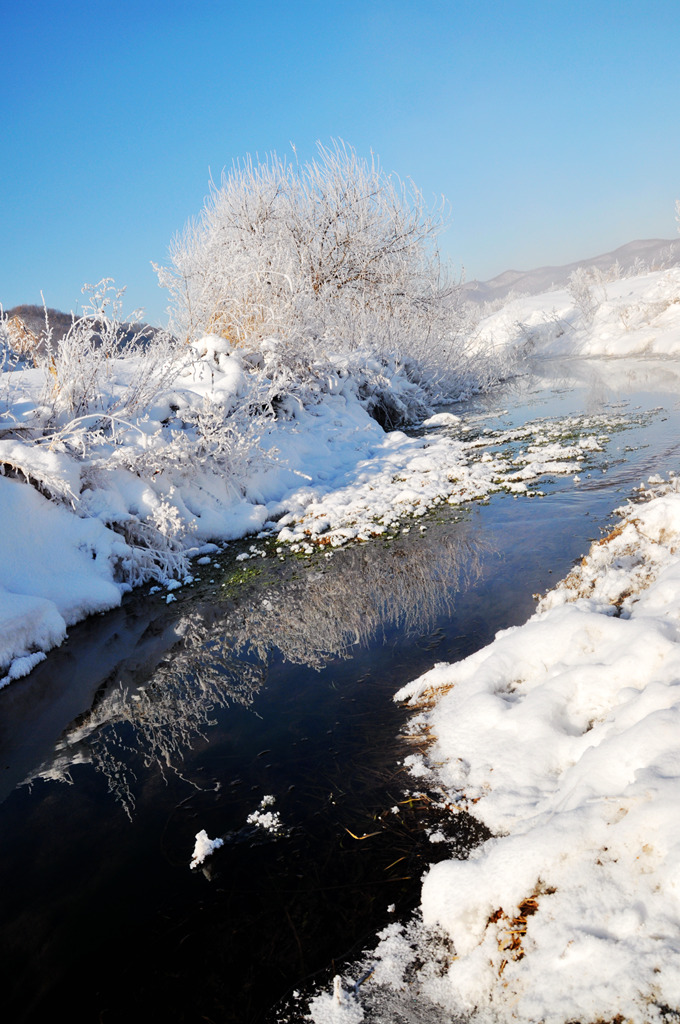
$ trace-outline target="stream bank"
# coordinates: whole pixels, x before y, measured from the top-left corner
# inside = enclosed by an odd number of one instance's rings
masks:
[[[408,713],[391,702],[395,691],[437,661],[455,661],[489,643],[499,629],[523,622],[534,609],[533,597],[566,573],[608,520],[610,510],[649,474],[677,467],[678,416],[673,393],[608,391],[601,377],[585,386],[553,371],[548,387],[538,379],[466,413],[488,445],[526,418],[568,419],[576,410],[630,416],[579,480],[558,474],[541,482],[542,499],[493,494],[485,505],[438,507],[396,537],[289,561],[215,556],[202,581],[167,604],[164,595],[133,594],[121,608],[80,625],[48,661],[1,693],[3,789],[0,860],[5,893],[2,960],[11,1021],[38,1021],[63,1006],[73,1019],[123,1021],[131,1005],[165,1020],[258,1021],[287,991],[358,947],[386,923],[408,913],[419,897],[422,870],[438,854],[417,807],[406,805],[410,783],[400,766],[408,750],[398,737]],[[188,870],[195,833],[204,828],[225,842],[198,872]],[[274,832],[248,825],[248,819],[270,795],[282,826]],[[480,836],[473,831],[449,837],[462,853]]]

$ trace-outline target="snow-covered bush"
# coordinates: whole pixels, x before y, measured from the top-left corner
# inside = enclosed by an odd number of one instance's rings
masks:
[[[0,307],[0,352],[2,353],[3,357],[10,346],[10,339],[9,330],[7,324],[7,317],[1,305]]]
[[[0,373],[4,374],[0,388],[0,417],[6,416],[12,404],[13,395],[18,378],[13,376],[13,372],[21,366],[21,357],[14,347],[8,325],[8,318],[0,305]]]
[[[171,289],[175,329],[188,340],[214,331],[239,344],[281,333],[288,335],[299,319],[310,335],[326,326],[330,306],[340,299],[350,308],[385,311],[403,299],[425,299],[439,276],[438,256],[432,240],[442,225],[442,208],[427,212],[420,193],[395,182],[374,159],[369,165],[342,143],[330,148],[319,146],[319,158],[301,167],[274,156],[255,166],[250,157],[223,176],[220,186],[213,185],[200,219],[191,221],[171,246],[172,268],[158,268],[161,284]],[[351,330],[343,333],[343,340],[356,347],[358,340]]]
[[[326,147],[319,143],[317,158],[302,165],[273,156],[256,165],[250,158],[232,168],[211,191],[200,217],[191,221],[172,243],[169,267],[156,267],[160,283],[170,291],[171,329],[190,343],[204,334],[218,334],[243,351],[262,355],[261,370],[277,383],[279,404],[304,380],[324,374],[330,356],[353,354],[393,365],[430,401],[478,388],[500,372],[470,341],[472,317],[459,285],[449,283],[441,263],[436,237],[446,223],[444,202],[428,209],[419,190],[385,172],[376,157],[367,162],[342,142]]]
[[[197,523],[208,505],[220,531],[220,517],[231,504],[241,502],[249,476],[275,456],[260,451],[257,419],[252,414],[261,393],[255,377],[247,385],[241,356],[230,356],[227,341],[207,338],[187,347],[167,332],[149,329],[134,313],[131,319],[121,318],[122,293],[108,278],[88,290],[91,301],[59,338],[47,314],[41,344],[33,351],[34,366],[25,365],[2,318],[0,330],[4,370],[0,377],[0,475],[28,482],[46,498],[82,519],[95,519],[122,538],[110,567],[116,583],[127,586],[185,575],[188,563],[186,551],[196,544]]]
[[[617,261],[606,272],[597,267],[579,267],[574,270],[569,278],[567,289],[585,322],[590,323],[603,302],[607,301],[607,283],[617,280],[621,277],[621,269]]]
[[[124,289],[117,289],[111,279],[104,279],[94,286],[84,286],[83,291],[90,296],[79,319],[74,317],[66,334],[56,342],[47,319],[44,349],[37,357],[38,364],[45,370],[45,385],[42,406],[51,427],[66,427],[85,416],[95,424],[100,413],[107,419],[133,415],[148,406],[158,392],[168,386],[182,365],[177,359],[177,342],[169,332],[152,330],[140,323],[138,310],[123,322],[121,313]]]

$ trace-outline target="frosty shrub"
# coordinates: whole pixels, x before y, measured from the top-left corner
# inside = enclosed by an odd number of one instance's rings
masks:
[[[187,464],[187,453],[175,439],[181,435],[181,422],[174,429],[141,429],[155,400],[175,381],[189,361],[189,352],[167,332],[153,330],[140,322],[137,314],[123,321],[121,314],[123,292],[107,278],[94,287],[84,286],[90,298],[79,318],[72,317],[64,336],[57,339],[47,310],[39,345],[32,348],[30,370],[3,316],[0,320],[0,353],[4,370],[0,392],[0,440],[4,441],[0,472],[27,481],[55,503],[64,504],[81,517],[95,516],[125,538],[129,552],[116,568],[116,579],[132,586],[151,578],[163,580],[186,571],[186,526],[159,484],[148,507],[137,511],[124,510],[116,500],[91,508],[89,502],[96,489],[104,495],[111,477],[121,466],[151,486],[164,472],[176,471],[177,462]]]
[[[20,357],[12,345],[12,340],[8,324],[8,318],[1,306],[0,309],[0,370],[4,372],[15,369],[19,361]]]
[[[570,274],[567,289],[582,317],[587,323],[591,322],[599,306],[599,302],[593,293],[593,280],[588,270],[579,267]]]
[[[566,288],[573,301],[583,317],[586,324],[590,324],[602,303],[607,301],[607,285],[615,281],[620,281],[623,273],[621,265],[618,260],[605,269],[595,266],[579,266],[569,274],[569,280]],[[632,278],[638,274],[650,272],[648,265],[638,256],[628,272],[628,276]]]
[[[111,279],[104,279],[96,285],[82,288],[89,298],[80,317],[73,319],[65,335],[57,342],[46,316],[45,342],[39,361],[45,372],[44,409],[49,411],[50,426],[66,427],[86,416],[94,424],[102,414],[109,420],[114,416],[130,416],[145,408],[162,388],[167,387],[180,368],[176,355],[177,344],[168,332],[153,332],[139,321],[138,310],[123,322],[121,314],[124,289],[117,289]]]
[[[316,159],[302,165],[274,156],[255,164],[250,157],[232,167],[211,189],[202,213],[175,238],[170,249],[170,266],[154,268],[170,295],[171,329],[189,343],[206,334],[217,334],[244,351],[264,356],[259,368],[276,381],[275,398],[282,400],[297,389],[301,401],[314,397],[304,392],[309,381],[323,378],[331,355],[354,356],[352,372],[362,386],[360,368],[370,358],[402,377],[421,401],[453,397],[486,384],[498,371],[469,342],[472,321],[459,285],[446,280],[436,239],[447,219],[443,201],[428,209],[419,190],[385,172],[375,157],[365,161],[343,142],[319,146]],[[371,370],[366,386],[374,393],[378,374]]]
[[[619,280],[622,274],[620,265],[617,260],[612,266],[605,270],[595,266],[586,268],[578,267],[570,274],[567,289],[585,322],[590,323],[603,302],[607,301],[607,284]],[[633,275],[645,271],[639,268],[636,261],[632,270]]]
[[[252,413],[266,407],[267,394],[254,373],[243,387],[240,357],[232,359],[232,390],[214,390],[214,374],[223,374],[214,354],[182,344],[168,332],[148,328],[136,313],[124,320],[121,314],[123,293],[107,278],[95,286],[82,289],[90,296],[81,316],[54,330],[47,310],[39,344],[30,349],[30,363],[17,345],[6,316],[0,311],[0,355],[4,368],[0,381],[0,473],[28,482],[46,498],[84,518],[95,517],[125,540],[112,566],[116,581],[129,586],[185,575],[202,502],[221,512],[229,502],[243,498],[250,477],[275,459],[275,453],[264,454],[259,444],[261,420]]]

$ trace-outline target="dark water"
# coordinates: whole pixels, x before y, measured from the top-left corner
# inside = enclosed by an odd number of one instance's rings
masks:
[[[449,847],[428,843],[425,826],[434,822],[426,798],[408,803],[409,782],[401,762],[410,749],[398,737],[406,713],[390,699],[397,688],[440,661],[461,658],[489,641],[498,629],[524,621],[534,608],[533,596],[563,576],[608,520],[609,512],[651,473],[679,470],[679,417],[674,391],[654,391],[669,380],[670,363],[654,378],[647,363],[641,392],[632,368],[626,380],[589,368],[575,386],[571,366],[549,387],[536,379],[471,410],[476,423],[502,427],[530,418],[563,416],[578,410],[624,413],[633,417],[575,482],[570,478],[542,481],[543,498],[496,496],[486,505],[435,513],[425,520],[428,529],[302,561],[266,559],[235,563],[236,547],[204,570],[203,580],[168,606],[162,595],[134,594],[123,608],[72,629],[69,641],[28,677],[0,692],[0,954],[4,1021],[42,1021],[64,1014],[72,1021],[263,1021],[285,993],[362,947],[378,929],[416,904],[423,867],[436,857],[464,851],[481,836],[473,822],[462,821]],[[266,794],[275,798],[283,829],[274,835],[246,822]],[[225,843],[199,870],[188,870],[196,833],[201,828]]]

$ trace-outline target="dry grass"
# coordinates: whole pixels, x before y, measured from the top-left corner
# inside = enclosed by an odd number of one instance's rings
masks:
[[[261,309],[254,302],[250,304],[245,303],[242,309],[235,311],[228,311],[221,309],[215,310],[209,319],[206,328],[205,333],[209,335],[217,335],[228,341],[232,346],[237,347],[250,337],[256,337],[265,322],[265,318]]]
[[[427,689],[417,698],[410,699],[404,702],[410,710],[417,712],[428,711],[433,709],[442,697],[448,693],[454,688],[456,684],[452,682],[430,687]]]
[[[622,534],[629,524],[638,527],[640,522],[639,519],[625,519],[620,523],[609,533],[605,536],[594,542],[595,545],[600,546],[605,546]],[[584,557],[582,564],[586,565],[586,560]]]
[[[498,947],[502,955],[498,969],[498,976],[502,976],[508,963],[520,961],[526,954],[524,947],[524,939],[528,931],[528,920],[539,910],[539,897],[553,894],[557,890],[539,884],[533,892],[518,904],[516,915],[510,916],[504,912],[502,908],[498,908],[488,919],[487,926],[496,924]]]
[[[34,366],[38,365],[37,360],[38,352],[41,344],[41,340],[34,332],[30,330],[19,316],[13,316],[7,322],[6,326],[9,333],[11,345],[15,352],[22,356],[30,357]]]
[[[498,948],[504,955],[499,967],[499,976],[502,974],[508,962],[521,960],[524,956],[523,939],[527,932],[528,918],[534,915],[538,909],[538,900],[536,896],[531,896],[520,902],[518,909],[520,913],[509,919],[500,908],[489,918],[489,924],[499,922],[498,937]]]
[[[411,726],[411,732],[403,733],[403,738],[410,747],[417,749],[417,752],[426,753],[436,741],[437,737],[433,732],[431,726],[427,723],[419,722]]]

